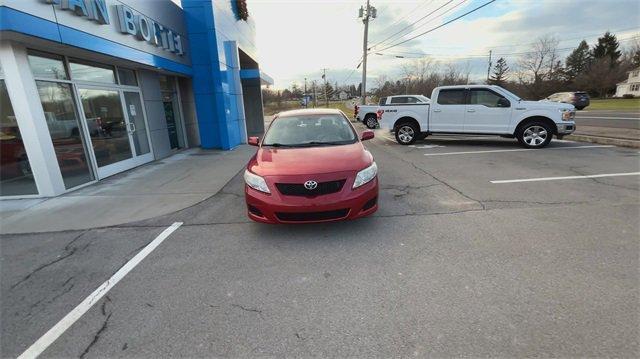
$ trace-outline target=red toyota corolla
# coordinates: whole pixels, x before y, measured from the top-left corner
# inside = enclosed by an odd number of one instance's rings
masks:
[[[341,111],[330,109],[312,109],[283,112],[277,115],[267,130],[262,142],[256,137],[249,138],[249,144],[260,147],[248,163],[244,174],[245,184],[245,194],[249,217],[253,220],[266,223],[308,223],[353,219],[373,214],[377,209],[378,188],[377,167],[370,152],[366,150],[361,141],[375,137],[372,131],[364,131],[360,139],[349,121]]]

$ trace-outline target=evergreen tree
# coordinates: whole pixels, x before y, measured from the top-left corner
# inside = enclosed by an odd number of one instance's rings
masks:
[[[566,72],[569,79],[572,80],[578,76],[586,71],[588,67],[591,60],[591,54],[587,43],[584,39],[574,51],[567,57],[566,62]]]
[[[619,43],[615,35],[611,34],[610,32],[606,32],[603,36],[598,39],[598,43],[593,47],[592,54],[595,59],[599,59],[608,58],[611,67],[616,66],[622,54],[619,48]]]
[[[494,67],[493,72],[488,82],[489,84],[494,85],[502,86],[506,80],[509,68],[505,59],[501,57],[499,58]]]

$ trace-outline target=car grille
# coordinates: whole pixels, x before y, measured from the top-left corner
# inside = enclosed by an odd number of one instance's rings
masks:
[[[333,220],[345,218],[349,214],[349,209],[341,209],[337,210],[318,212],[275,212],[278,219],[282,221],[295,222],[314,221]]]
[[[317,187],[315,189],[311,190],[306,189],[303,184],[280,183],[276,183],[276,187],[278,188],[279,192],[284,195],[295,196],[313,196],[324,195],[339,192],[347,180],[343,179],[341,180],[325,182],[319,182]]]

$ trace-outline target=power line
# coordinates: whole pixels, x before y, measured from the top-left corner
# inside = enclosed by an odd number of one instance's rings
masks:
[[[423,23],[409,31],[409,32],[402,35],[398,38],[395,40],[400,40],[400,38],[409,35],[414,32],[421,28],[422,28],[435,20],[443,17],[448,13],[455,9],[459,7],[468,0],[463,0],[458,3],[447,9],[443,12],[432,18]]]
[[[447,1],[447,2],[436,9],[430,12],[426,15],[422,17],[414,22],[404,27],[400,30],[381,41],[371,46],[369,49],[373,48],[385,42],[389,39],[400,33],[410,27],[426,18],[450,3],[454,1],[452,0]]]
[[[459,16],[444,23],[440,25],[430,29],[422,33],[400,42],[391,45],[377,51],[383,51],[400,45],[419,37],[427,34],[434,31],[455,21],[474,12],[479,10],[484,7],[496,1],[497,0],[490,0],[484,4],[473,9]]]
[[[417,5],[416,7],[409,11],[401,18],[395,21],[385,29],[386,30],[381,33],[385,33],[395,26],[408,17],[413,14],[413,12],[423,5],[423,3],[427,3],[426,2],[430,3],[434,1],[435,0],[425,0]],[[429,4],[424,4],[425,6]]]

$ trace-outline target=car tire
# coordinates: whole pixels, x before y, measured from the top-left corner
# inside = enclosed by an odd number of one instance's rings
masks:
[[[395,127],[395,137],[397,142],[402,145],[410,145],[414,143],[421,133],[415,123],[409,122],[404,122]]]
[[[364,120],[363,122],[367,128],[372,129],[373,129],[377,128],[378,124],[377,117],[374,115],[367,115]]]
[[[553,131],[549,125],[542,121],[532,121],[526,123],[519,127],[516,137],[522,146],[526,148],[542,148],[547,146],[551,142],[553,135]]]
[[[586,107],[584,106],[580,106],[582,107],[576,107],[576,110],[582,110]]]

